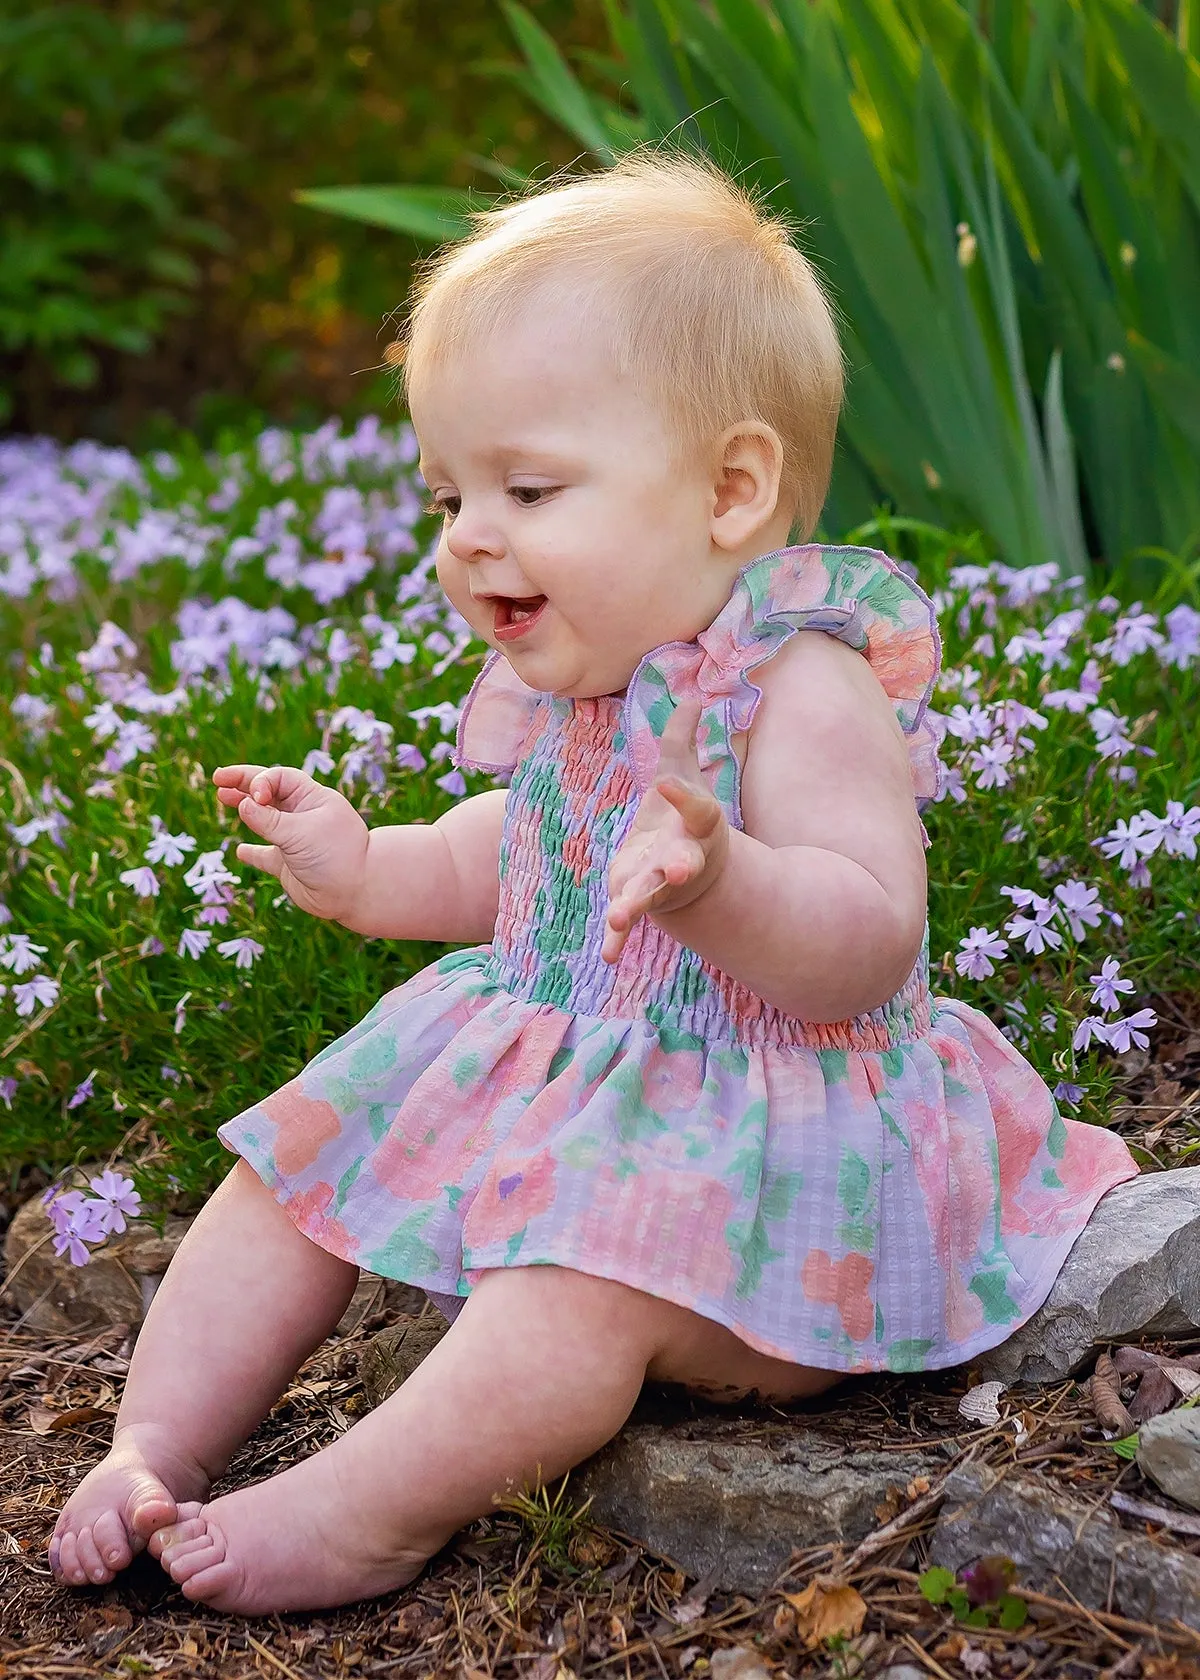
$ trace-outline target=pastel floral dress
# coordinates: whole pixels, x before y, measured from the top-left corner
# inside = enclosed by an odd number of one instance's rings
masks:
[[[917,805],[938,792],[937,745],[925,715],[941,656],[929,598],[879,552],[812,545],[774,553],[745,568],[720,616],[694,643],[664,645],[644,658],[624,695],[572,701],[529,691],[499,654],[491,655],[462,710],[459,762],[510,777],[500,861],[501,899],[492,944],[453,952],[397,988],[282,1088],[220,1129],[222,1142],[246,1158],[304,1233],[333,1254],[456,1303],[488,1269],[549,1263],[620,1281],[720,1322],[763,1353],[830,1370],[917,1370],[956,1364],[1003,1340],[1040,1305],[1100,1196],[1138,1170],[1117,1136],[1061,1116],[1046,1085],[1014,1046],[978,1010],[929,992],[928,938],[904,987],[879,1009],[833,1025],[791,1018],[643,919],[614,966],[600,961],[608,867],[656,770],[659,736],[683,695],[701,699],[700,765],[731,823],[740,826],[739,768],[731,737],[751,726],[760,694],[751,673],[800,630],[829,632],[864,654],[891,700],[908,742]]]

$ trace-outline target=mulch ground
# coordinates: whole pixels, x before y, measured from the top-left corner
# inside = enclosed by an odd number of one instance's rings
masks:
[[[629,1538],[593,1527],[572,1505],[570,1482],[519,1509],[502,1509],[460,1534],[412,1587],[342,1610],[241,1620],[191,1605],[156,1564],[144,1557],[108,1588],[64,1589],[51,1579],[45,1544],[62,1503],[106,1448],[131,1346],[125,1327],[57,1339],[29,1334],[0,1296],[0,1680],[72,1676],[197,1675],[222,1680],[311,1680],[394,1674],[425,1680],[699,1680],[866,1680],[902,1663],[939,1680],[1034,1680],[1042,1675],[1130,1680],[1200,1680],[1200,1633],[1177,1624],[1154,1627],[1075,1603],[1068,1591],[1039,1594],[1016,1585],[1029,1617],[1018,1631],[961,1626],[917,1587],[936,1513],[939,1476],[897,1487],[877,1511],[879,1530],[859,1547],[798,1552],[771,1589],[755,1598],[717,1591]],[[1120,1514],[1124,1526],[1200,1556],[1200,1536],[1103,1438],[1084,1385],[1005,1395],[1000,1425],[972,1430],[956,1409],[967,1384],[959,1373],[924,1378],[883,1376],[853,1381],[812,1406],[770,1410],[842,1434],[857,1447],[897,1451],[935,1444],[948,1470],[965,1456],[1020,1469],[1111,1512],[1112,1495],[1158,1507],[1160,1521]],[[357,1366],[365,1340],[394,1319],[377,1310],[317,1351],[231,1467],[222,1491],[272,1475],[331,1442],[365,1407]],[[1155,999],[1163,1019],[1156,1053],[1131,1067],[1118,1125],[1150,1166],[1191,1163],[1200,1115],[1200,999]],[[867,1607],[860,1633],[816,1638],[822,1606],[832,1626],[851,1600],[836,1584],[851,1585]],[[639,1411],[653,1417],[682,1403],[648,1390]]]

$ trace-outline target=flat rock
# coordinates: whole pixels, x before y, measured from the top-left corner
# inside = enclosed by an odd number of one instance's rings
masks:
[[[112,1235],[93,1251],[87,1265],[75,1266],[66,1255],[55,1255],[51,1241],[53,1229],[39,1198],[34,1198],[20,1206],[9,1227],[4,1244],[4,1262],[8,1296],[24,1316],[24,1329],[51,1336],[104,1324],[139,1326],[157,1286],[195,1216],[168,1216],[161,1235],[148,1220],[130,1220],[125,1233]],[[379,1310],[416,1314],[426,1305],[425,1292],[410,1286],[362,1272],[354,1296],[337,1330],[348,1335],[368,1313]]]
[[[400,1322],[377,1333],[365,1345],[359,1360],[359,1374],[366,1397],[372,1407],[378,1406],[392,1394],[449,1330],[449,1323],[431,1307],[423,1315],[403,1317]]]
[[[1053,1383],[1074,1374],[1103,1345],[1154,1338],[1192,1338],[1200,1329],[1200,1166],[1145,1174],[1112,1189],[1102,1199],[1073,1247],[1045,1304],[1008,1341],[971,1363],[986,1378],[1012,1382]]]
[[[589,1517],[636,1539],[696,1576],[707,1576],[722,1589],[753,1592],[771,1584],[795,1550],[833,1541],[855,1543],[881,1524],[875,1509],[893,1488],[904,1489],[913,1477],[934,1474],[946,1461],[933,1451],[854,1451],[843,1437],[821,1431],[806,1418],[784,1420],[717,1417],[669,1424],[633,1422],[571,1477],[574,1495],[592,1499]]]
[[[1200,1510],[1200,1413],[1193,1407],[1171,1411],[1149,1420],[1140,1426],[1137,1460],[1140,1469],[1174,1500],[1194,1510]]]
[[[1064,1587],[1088,1608],[1105,1609],[1151,1623],[1175,1618],[1200,1630],[1200,1557],[1122,1528],[1108,1508],[1066,1495],[1049,1483],[970,1465],[951,1470],[944,1484],[945,1499],[930,1544],[930,1562],[955,1571],[979,1556],[1000,1553],[1016,1563],[1019,1577],[1012,1590],[1019,1594],[1022,1585],[1062,1598]]]

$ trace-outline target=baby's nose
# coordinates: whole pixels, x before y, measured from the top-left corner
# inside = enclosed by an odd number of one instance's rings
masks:
[[[447,532],[447,545],[454,557],[465,563],[503,557],[508,549],[502,533],[492,524],[481,517],[469,514],[465,508],[456,517]]]

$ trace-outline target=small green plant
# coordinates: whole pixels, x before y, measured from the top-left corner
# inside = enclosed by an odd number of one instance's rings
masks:
[[[950,1608],[957,1620],[965,1625],[976,1627],[996,1626],[1008,1630],[1020,1629],[1027,1618],[1026,1602],[1010,1590],[1018,1572],[1012,1559],[1002,1555],[991,1555],[980,1558],[955,1574],[944,1567],[936,1566],[924,1571],[919,1580],[920,1591],[930,1604]]]
[[[590,1498],[578,1506],[567,1494],[569,1477],[565,1476],[553,1497],[544,1485],[532,1493],[524,1491],[496,1500],[496,1509],[517,1515],[524,1525],[529,1538],[531,1555],[538,1557],[554,1571],[574,1573],[575,1565],[571,1555],[571,1543],[581,1532],[585,1514],[591,1503]]]

